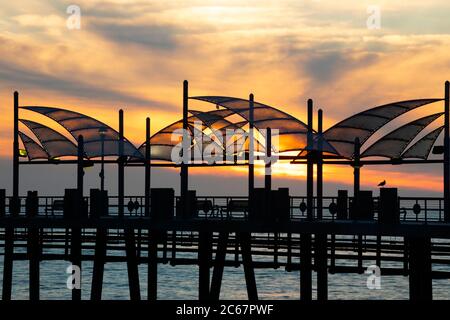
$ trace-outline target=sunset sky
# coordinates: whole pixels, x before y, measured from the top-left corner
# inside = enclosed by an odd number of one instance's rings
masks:
[[[145,1],[103,0],[47,1],[20,0],[1,3],[0,15],[0,113],[2,125],[0,129],[1,187],[10,187],[10,178],[8,159],[11,155],[12,109],[12,91],[20,91],[20,104],[57,106],[85,113],[116,127],[119,107],[125,110],[126,136],[138,146],[145,138],[145,117],[151,116],[153,133],[181,117],[182,80],[189,79],[191,95],[221,95],[247,98],[249,93],[254,93],[255,100],[281,109],[306,121],[306,100],[312,97],[316,106],[324,110],[325,128],[352,114],[374,106],[400,100],[443,97],[445,80],[450,80],[450,2],[446,0],[421,1],[417,0],[377,1],[353,0],[237,1],[233,0]],[[362,186],[373,189],[378,181],[387,179],[390,186],[427,192],[441,192],[441,166],[411,166],[403,168],[396,166],[363,168]],[[279,184],[303,185],[304,167],[283,165],[278,170]],[[348,184],[352,178],[350,168],[326,167],[329,189]],[[67,29],[67,6],[75,4],[81,9],[81,29]],[[218,176],[226,176],[230,188],[246,179],[242,170],[227,171],[219,169]],[[374,6],[380,10],[380,29],[371,29],[366,25]],[[39,173],[32,173],[29,168],[23,184],[31,189],[33,179],[40,179]],[[197,180],[206,182],[208,171],[196,170]],[[159,176],[164,181],[177,181],[176,173],[170,172],[171,179]],[[55,178],[54,189],[65,185]],[[443,104],[439,103],[430,108],[443,109]],[[32,118],[31,114],[23,112],[21,117]],[[91,180],[97,180],[95,167]],[[198,110],[197,103],[192,102],[191,107]]]

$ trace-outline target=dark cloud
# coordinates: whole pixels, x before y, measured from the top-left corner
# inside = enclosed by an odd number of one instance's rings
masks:
[[[365,54],[360,57],[355,57],[341,52],[332,52],[312,54],[310,57],[302,61],[302,68],[310,78],[317,82],[324,83],[330,82],[341,77],[348,72],[357,69],[366,67],[376,61],[376,55],[372,54]]]
[[[110,89],[98,87],[72,79],[68,76],[62,76],[52,75],[15,66],[3,60],[0,64],[0,79],[3,83],[7,83],[17,89],[28,88],[37,88],[43,90],[49,90],[63,93],[70,96],[98,101],[106,101],[116,103],[129,104],[154,110],[158,109],[175,110],[175,107],[170,105],[153,100],[138,97]]]
[[[165,25],[139,24],[122,24],[110,22],[104,22],[95,20],[89,23],[88,28],[92,31],[120,45],[128,45],[130,44],[143,46],[150,49],[169,50],[173,50],[177,48],[177,43],[174,37],[178,30],[178,29],[172,26]]]

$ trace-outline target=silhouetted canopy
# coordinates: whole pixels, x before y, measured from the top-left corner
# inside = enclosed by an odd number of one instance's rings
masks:
[[[406,112],[421,106],[442,100],[443,99],[419,99],[415,100],[396,102],[376,107],[366,110],[350,117],[336,124],[324,132],[324,136],[327,141],[334,146],[341,156],[352,159],[354,151],[354,142],[356,137],[359,138],[361,145],[380,128],[397,117]]]
[[[52,107],[30,106],[25,106],[21,108],[36,112],[46,116],[52,119],[62,126],[77,140],[81,134],[84,139],[84,151],[88,158],[100,157],[102,154],[102,135],[103,137],[103,156],[120,156],[119,151],[119,133],[107,125],[91,117],[75,112],[63,109]],[[133,144],[124,138],[124,145],[123,156],[132,156],[140,158],[143,157]]]
[[[192,145],[194,156],[197,155],[193,160],[202,160],[203,152],[207,147],[214,143],[217,148],[224,149],[223,143],[225,143],[227,129],[239,129],[245,125],[247,121],[237,123],[233,123],[225,118],[233,114],[232,110],[220,109],[222,110],[214,110],[205,112],[201,111],[190,110],[192,116],[188,117],[188,131],[193,143]],[[150,138],[151,152],[151,160],[160,160],[171,161],[173,148],[178,145],[182,140],[183,120],[178,120],[157,132]],[[139,148],[140,153],[145,155],[146,149],[146,145],[144,142]],[[201,141],[202,150],[198,149]]]
[[[53,129],[39,123],[29,120],[21,119],[20,121],[30,129],[37,138],[44,149],[49,156],[49,158],[53,158],[65,156],[77,156],[77,146],[66,137],[61,134]]]
[[[22,142],[27,153],[27,156],[29,160],[40,159],[47,159],[50,157],[48,153],[37,143],[31,138],[24,133],[20,131],[18,132],[20,139],[21,137]]]
[[[381,138],[374,143],[361,154],[361,158],[371,156],[376,156],[387,157],[393,159],[398,159],[413,139],[427,126],[443,114],[442,112],[434,114],[409,122]]]
[[[426,160],[430,153],[431,149],[435,143],[437,139],[443,130],[443,126],[442,126],[435,129],[420,139],[409,148],[402,154],[402,158],[406,159],[407,158],[416,158]]]
[[[254,102],[253,123],[255,128],[259,130],[264,135],[265,129],[272,128],[272,137],[276,137],[278,143],[274,146],[275,152],[281,152],[301,150],[305,149],[307,144],[307,137],[308,127],[305,123],[294,117],[278,109],[258,102]],[[216,96],[199,96],[190,98],[211,103],[217,106],[221,106],[236,113],[249,122],[250,101],[243,99],[230,97]],[[323,140],[322,148],[329,153],[337,154],[336,150]]]
[[[274,152],[300,151],[300,155],[312,150],[348,158],[353,158],[355,137],[359,138],[362,145],[378,130],[386,124],[404,113],[413,109],[443,99],[418,99],[387,104],[364,111],[345,119],[321,134],[312,131],[312,146],[307,146],[308,127],[305,123],[286,113],[268,105],[254,102],[255,152],[265,152],[266,128],[272,128],[272,147]],[[250,100],[218,96],[202,96],[190,98],[214,104],[218,109],[209,111],[190,110],[191,115],[188,119],[188,133],[191,139],[190,150],[192,154],[191,160],[210,160],[225,151],[227,156],[242,154],[249,151],[250,140],[248,140]],[[85,157],[90,158],[103,156],[126,156],[134,160],[143,159],[146,149],[145,143],[137,148],[125,138],[123,154],[119,150],[119,133],[107,125],[91,117],[75,112],[53,107],[25,106],[21,108],[33,111],[51,118],[64,128],[77,140],[80,135],[84,138]],[[377,140],[362,153],[361,157],[378,156],[393,158],[421,158],[426,159],[442,128],[434,130],[407,149],[417,135],[443,113],[437,113],[413,121],[406,124]],[[65,136],[51,128],[30,120],[21,120],[33,133],[37,138],[39,143],[21,132],[20,136],[27,151],[29,159],[50,158],[77,155],[77,146]],[[183,120],[179,120],[167,126],[152,136],[150,140],[151,150],[151,159],[158,160],[172,161],[172,153],[182,155],[181,144],[183,136]],[[234,115],[240,116],[244,121],[231,120]]]

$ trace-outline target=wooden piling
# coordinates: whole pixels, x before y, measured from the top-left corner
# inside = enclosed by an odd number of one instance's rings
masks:
[[[149,231],[148,255],[148,276],[147,291],[148,289],[147,298],[150,301],[157,301],[157,289],[158,269],[157,265],[158,253],[158,233],[155,231]]]
[[[213,301],[218,301],[220,297],[221,286],[226,256],[227,244],[228,246],[229,232],[220,232],[216,250],[215,261],[214,265],[210,291],[210,299]]]
[[[103,284],[104,270],[104,266],[106,261],[107,247],[107,229],[103,228],[97,228],[96,235],[95,249],[94,256],[93,269],[91,291],[91,300],[96,301],[101,300]]]
[[[431,253],[431,242],[429,237],[411,237],[408,239],[409,257],[409,277],[410,299],[412,301],[428,301],[432,300],[432,276]]]
[[[238,234],[240,244],[244,270],[245,277],[248,297],[249,301],[258,301],[258,296],[255,276],[254,269],[251,252],[251,234],[247,232],[242,232]]]
[[[198,251],[199,280],[199,301],[207,301],[211,298],[209,296],[210,288],[210,262],[212,257],[211,244],[212,237],[211,233],[207,232],[199,232]]]
[[[29,259],[29,292],[31,301],[35,301],[39,300],[40,294],[40,236],[39,238],[40,229],[34,227],[32,228],[28,228],[28,235],[27,252]],[[29,191],[27,196],[26,203],[26,214],[28,218],[33,218],[38,215],[39,205],[38,199],[37,192]]]

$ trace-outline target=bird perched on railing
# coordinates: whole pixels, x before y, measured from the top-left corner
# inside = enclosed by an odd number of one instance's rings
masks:
[[[378,187],[382,187],[386,185],[386,180],[384,180],[378,184]]]

